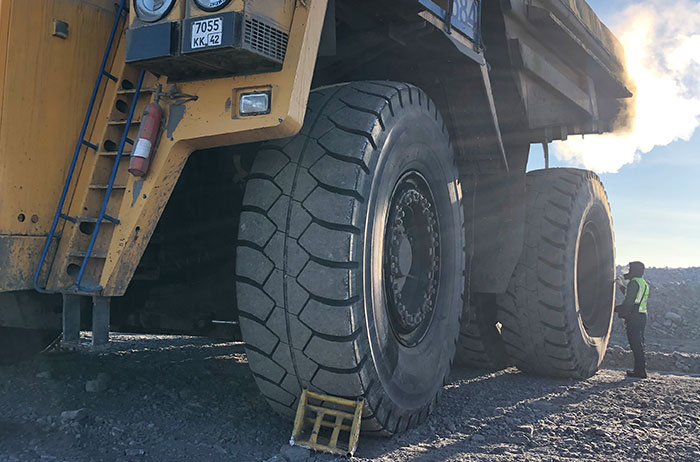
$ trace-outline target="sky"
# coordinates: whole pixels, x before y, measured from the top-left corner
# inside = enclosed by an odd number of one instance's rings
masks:
[[[550,166],[588,168],[599,173],[608,193],[614,221],[617,263],[623,265],[630,261],[640,260],[650,267],[679,267],[700,266],[700,128],[700,0],[674,0],[674,8],[668,8],[668,0],[588,0],[589,4],[625,45],[630,72],[637,86],[637,108],[631,129],[620,135],[572,137],[565,143],[553,143]],[[542,168],[544,164],[541,146],[533,146],[528,170]]]

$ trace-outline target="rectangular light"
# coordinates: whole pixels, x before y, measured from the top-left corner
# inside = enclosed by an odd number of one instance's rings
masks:
[[[239,106],[239,112],[241,116],[250,116],[264,114],[269,114],[271,106],[270,103],[271,95],[269,91],[263,92],[255,92],[242,94],[240,97]]]

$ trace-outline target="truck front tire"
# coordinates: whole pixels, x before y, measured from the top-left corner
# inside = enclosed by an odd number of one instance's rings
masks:
[[[615,273],[614,240],[609,204],[601,181],[594,173],[582,170],[561,168],[528,172],[527,177],[527,205],[524,249],[505,294],[498,297],[499,319],[502,324],[502,335],[509,355],[520,369],[526,372],[549,376],[587,378],[595,373],[603,359],[611,331],[614,302],[614,277]]]
[[[389,82],[357,82],[318,89],[310,94],[305,123],[299,136],[263,144],[247,184],[240,223],[237,256],[237,299],[243,338],[246,343],[249,363],[260,389],[274,409],[292,417],[302,388],[349,398],[365,397],[363,430],[383,434],[399,433],[423,421],[435,404],[448,375],[455,350],[463,301],[465,270],[464,219],[457,170],[445,125],[433,102],[420,89],[406,84]]]

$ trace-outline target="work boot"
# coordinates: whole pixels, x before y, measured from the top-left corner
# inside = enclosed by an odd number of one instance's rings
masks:
[[[636,378],[640,378],[644,379],[648,377],[646,371],[636,371],[632,370],[634,371],[627,371],[626,373],[628,377]]]

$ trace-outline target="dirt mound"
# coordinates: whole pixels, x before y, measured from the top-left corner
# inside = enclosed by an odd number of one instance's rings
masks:
[[[655,371],[661,371],[680,372],[692,374],[700,374],[700,354],[688,353],[682,353],[675,351],[671,353],[656,351],[647,351],[646,355],[647,369]],[[633,359],[631,351],[619,345],[611,345],[606,353],[603,365],[604,368],[619,369],[631,368],[633,363]]]
[[[645,273],[645,277],[650,287],[650,295],[648,303],[648,321],[645,335],[647,366],[649,370],[700,374],[700,268],[673,269],[669,268],[648,268]],[[608,368],[630,368],[632,364],[632,355],[628,348],[624,322],[616,316],[614,322],[610,344],[603,365]],[[618,304],[622,301],[623,295],[618,293]]]
[[[649,323],[646,331],[653,335],[687,339],[700,339],[700,268],[670,269],[650,268],[645,271],[645,276],[650,285],[650,295],[648,305]]]

